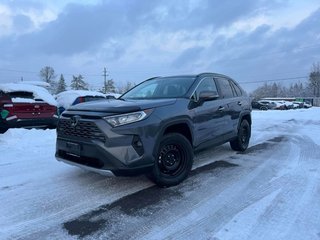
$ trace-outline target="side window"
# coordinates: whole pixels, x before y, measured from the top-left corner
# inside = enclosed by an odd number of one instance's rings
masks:
[[[198,101],[200,92],[205,91],[213,91],[218,93],[216,85],[214,79],[209,77],[206,77],[202,79],[195,92],[194,93],[193,98]]]
[[[220,89],[221,87],[222,97],[225,98],[230,98],[234,97],[234,93],[232,92],[234,92],[232,88],[228,79],[224,78],[218,78]]]
[[[242,92],[240,88],[232,81],[230,81],[230,83],[234,91],[234,96],[241,96],[242,94]]]

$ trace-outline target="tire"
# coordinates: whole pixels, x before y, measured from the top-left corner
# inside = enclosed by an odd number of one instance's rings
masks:
[[[259,110],[267,111],[269,109],[267,107],[263,106],[259,108],[261,109]]]
[[[249,142],[251,134],[251,127],[247,120],[243,119],[239,127],[237,136],[235,140],[230,141],[230,145],[233,150],[242,152],[246,150],[249,144]]]
[[[189,141],[183,135],[176,133],[171,133],[164,136],[161,141],[158,149],[156,153],[155,163],[151,173],[148,177],[153,181],[160,187],[168,187],[172,186],[177,185],[187,178],[188,175],[191,170],[193,162],[193,149]]]

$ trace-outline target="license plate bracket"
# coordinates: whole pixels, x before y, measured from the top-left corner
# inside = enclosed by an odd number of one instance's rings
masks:
[[[80,156],[81,152],[81,145],[77,143],[70,142],[66,142],[66,144],[67,152],[73,155]]]

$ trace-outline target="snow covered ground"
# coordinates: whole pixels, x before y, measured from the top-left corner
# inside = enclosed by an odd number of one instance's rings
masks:
[[[79,169],[56,161],[54,157],[56,134],[54,130],[39,130],[11,129],[0,137],[0,239],[76,239],[80,237],[86,239],[267,239],[320,239],[320,108],[279,111],[254,111],[251,144],[245,155],[231,151],[228,144],[196,153],[195,169],[187,180],[178,186],[166,189],[159,189],[143,176],[131,178],[106,177]]]

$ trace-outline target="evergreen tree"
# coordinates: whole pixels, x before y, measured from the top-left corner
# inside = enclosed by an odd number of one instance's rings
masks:
[[[60,78],[58,82],[57,90],[56,92],[57,94],[61,92],[66,91],[67,84],[66,86],[65,80],[63,74],[62,75],[61,73]]]
[[[101,92],[105,94],[108,93],[115,93],[116,91],[116,90],[113,79],[109,79],[111,80],[107,80],[101,90]]]
[[[71,89],[76,90],[88,90],[88,85],[84,80],[83,76],[80,73],[78,76],[74,76],[73,74],[73,78],[71,82]]]

